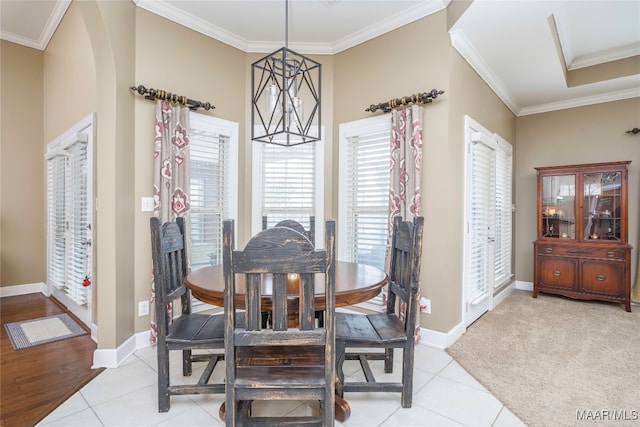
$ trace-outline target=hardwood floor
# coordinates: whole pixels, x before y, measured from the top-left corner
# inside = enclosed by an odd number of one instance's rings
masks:
[[[96,343],[87,335],[70,338],[59,341],[19,350],[14,350],[4,327],[2,327],[0,341],[0,425],[10,427],[33,426],[47,415],[84,385],[100,373],[103,369],[91,369]],[[24,295],[0,298],[0,319],[2,324],[63,313],[67,311],[54,300],[46,297],[42,294]]]

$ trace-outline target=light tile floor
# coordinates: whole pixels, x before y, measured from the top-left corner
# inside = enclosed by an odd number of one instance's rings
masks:
[[[386,426],[419,427],[436,426],[525,426],[522,422],[482,386],[444,351],[418,344],[416,348],[414,379],[413,408],[401,409],[399,394],[375,393],[348,393],[344,395],[351,407],[351,417],[344,423],[336,422],[336,426]],[[192,427],[199,426],[224,426],[218,415],[218,410],[225,397],[221,394],[212,395],[172,396],[170,412],[158,413],[157,406],[156,347],[148,347],[139,350],[116,369],[107,369],[76,393],[41,422],[37,426],[131,426],[135,427],[152,426]],[[275,415],[288,413],[299,414],[311,411],[313,405],[303,402],[289,402],[281,404],[255,405],[253,410]],[[173,382],[182,381],[179,352],[172,352],[171,367]],[[346,361],[345,374],[350,378],[360,378],[362,374],[356,361]],[[382,360],[371,363],[378,380],[386,375],[397,376],[401,370],[400,365],[394,367],[394,374],[382,374]],[[219,380],[224,376],[224,365],[216,367],[212,379]],[[194,375],[199,373],[194,364]],[[395,364],[401,359],[396,355]]]

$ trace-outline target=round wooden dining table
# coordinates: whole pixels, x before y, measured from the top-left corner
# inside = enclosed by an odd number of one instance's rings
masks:
[[[336,261],[335,293],[336,297],[336,307],[343,307],[365,302],[377,296],[388,281],[388,276],[383,270],[367,265],[341,261]],[[222,265],[213,265],[189,272],[185,280],[186,286],[190,289],[193,296],[199,300],[209,304],[222,307],[224,303],[224,290],[225,286]],[[262,309],[268,312],[271,308],[272,283],[268,274],[263,280],[261,292],[262,298]],[[342,423],[349,418],[351,410],[348,402],[336,395],[335,407],[336,411],[336,419]],[[316,275],[315,308],[319,310],[325,309],[324,286],[324,275]],[[237,298],[236,303],[239,309],[244,309],[244,275],[238,275],[236,279]],[[296,294],[291,294],[289,298],[288,311],[290,318],[296,318],[299,300]],[[224,403],[220,409],[220,416],[224,419]]]
[[[341,261],[336,261],[336,276],[335,281],[336,307],[342,307],[361,303],[376,297],[387,283],[388,278],[385,272],[375,267],[367,265]],[[186,286],[190,289],[193,296],[199,300],[209,304],[222,307],[224,303],[224,288],[225,288],[222,265],[214,265],[195,270],[189,273],[186,278]],[[262,308],[268,311],[271,307],[272,283],[269,275],[265,275],[261,289],[262,301]],[[325,309],[324,292],[324,275],[315,275],[316,285],[316,309],[321,310]],[[237,300],[238,308],[244,309],[244,275],[238,275],[236,279]],[[289,296],[291,303],[288,308],[297,308],[297,295],[293,294]]]

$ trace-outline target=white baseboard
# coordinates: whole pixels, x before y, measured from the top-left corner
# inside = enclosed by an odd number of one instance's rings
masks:
[[[533,282],[516,281],[515,284],[515,288],[519,290],[532,291],[533,291]]]
[[[0,297],[5,297],[21,295],[29,294],[34,293],[42,293],[47,296],[48,296],[46,283],[41,282],[36,283],[19,285],[9,286],[0,287]]]
[[[465,328],[461,322],[449,331],[445,333],[424,328],[420,328],[420,339],[419,344],[443,350],[450,346],[465,333]]]
[[[97,349],[94,353],[93,364],[92,369],[103,367],[108,368],[116,368],[125,360],[136,351],[136,337],[134,334],[116,349]]]
[[[148,330],[143,332],[135,334],[128,339],[121,345],[117,348],[113,349],[97,349],[94,353],[93,364],[92,369],[103,367],[108,368],[116,368],[119,366],[130,356],[137,350],[143,348],[151,346],[150,341],[150,331]]]

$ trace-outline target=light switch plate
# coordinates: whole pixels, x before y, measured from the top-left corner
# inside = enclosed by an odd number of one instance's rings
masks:
[[[142,212],[153,212],[154,210],[154,198],[152,197],[142,197],[141,200],[141,208]]]
[[[139,311],[138,315],[141,317],[149,314],[149,301],[147,300],[143,301],[140,301],[139,304]]]

